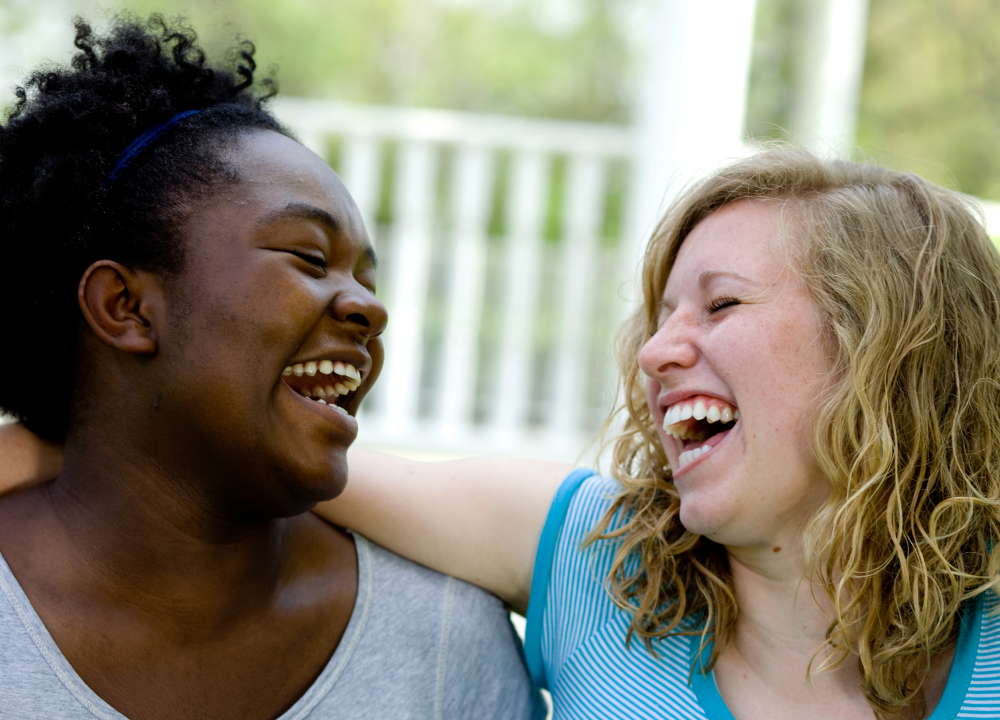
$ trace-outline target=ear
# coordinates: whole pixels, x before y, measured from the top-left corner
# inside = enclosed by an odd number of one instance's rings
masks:
[[[91,329],[106,344],[126,352],[147,355],[156,355],[158,344],[153,321],[158,315],[163,303],[163,297],[161,285],[155,276],[146,272],[137,272],[111,260],[100,260],[89,266],[82,276],[78,288],[78,301],[84,316]]]

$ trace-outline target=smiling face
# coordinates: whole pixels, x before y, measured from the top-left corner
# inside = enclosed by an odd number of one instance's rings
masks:
[[[168,319],[158,337],[159,394],[154,405],[167,432],[183,440],[192,464],[216,466],[219,485],[207,493],[254,514],[294,514],[339,493],[346,480],[346,449],[357,435],[355,412],[379,373],[383,355],[380,336],[386,324],[386,309],[375,297],[375,257],[353,200],[329,165],[301,145],[273,131],[243,134],[227,158],[240,176],[237,182],[194,207],[184,227],[185,249],[183,272],[166,286]],[[329,386],[335,395],[319,402]]]
[[[662,296],[657,330],[641,350],[639,364],[646,377],[647,401],[673,472],[673,480],[681,499],[680,520],[688,530],[730,547],[777,547],[794,542],[805,521],[826,495],[827,485],[810,454],[811,419],[833,365],[824,346],[819,311],[779,251],[776,209],[761,202],[740,201],[726,205],[698,224],[682,243]]]

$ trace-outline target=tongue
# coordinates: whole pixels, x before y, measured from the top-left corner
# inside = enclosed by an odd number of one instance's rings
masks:
[[[720,431],[702,440],[685,440],[681,441],[681,450],[682,452],[696,448],[706,447],[704,446],[714,447],[723,441],[726,436],[732,429],[733,425],[729,425]]]

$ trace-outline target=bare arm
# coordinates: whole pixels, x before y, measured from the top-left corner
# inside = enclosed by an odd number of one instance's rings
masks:
[[[419,563],[483,587],[522,612],[527,606],[536,548],[551,500],[571,466],[547,461],[516,459],[477,459],[440,463],[414,462],[368,451],[351,450],[349,457],[350,476],[347,488],[339,498],[317,505],[316,512],[335,523],[356,529],[376,542]],[[56,477],[62,468],[62,447],[42,440],[17,423],[0,424],[0,494]]]
[[[421,463],[361,450],[349,451],[349,481],[345,492],[337,499],[318,505],[315,512],[336,523],[355,529],[376,542],[412,560],[483,587],[522,612],[527,606],[536,548],[552,498],[571,466],[547,461],[515,459],[477,459],[440,463]]]
[[[0,494],[8,492],[18,487],[31,485],[56,477],[62,469],[62,447],[42,440],[18,423],[0,423]]]

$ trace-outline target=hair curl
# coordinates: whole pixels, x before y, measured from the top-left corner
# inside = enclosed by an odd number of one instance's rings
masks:
[[[236,178],[235,170],[225,163],[223,148],[240,134],[255,129],[287,133],[262,104],[277,92],[274,80],[266,79],[254,89],[254,46],[246,40],[233,49],[229,68],[209,65],[193,31],[154,15],[143,23],[127,16],[118,17],[105,35],[97,35],[83,19],[75,19],[77,53],[69,66],[36,70],[16,92],[16,102],[0,130],[0,250],[6,258],[0,270],[0,334],[8,340],[0,359],[0,408],[43,437],[63,440],[69,422],[76,341],[82,316],[77,302],[77,285],[84,270],[97,259],[113,259],[129,266],[171,274],[179,271],[183,261],[182,227],[185,204]],[[187,110],[202,111],[177,124],[135,160],[108,193],[101,187],[120,154],[141,132]]]
[[[867,701],[876,713],[886,717],[922,700],[921,689],[932,659],[956,641],[962,603],[1000,586],[1000,434],[1000,256],[985,232],[980,213],[968,199],[912,175],[863,164],[821,160],[803,150],[778,148],[735,162],[693,187],[673,204],[653,234],[641,269],[644,303],[618,331],[616,350],[621,380],[614,414],[624,414],[624,430],[613,439],[613,472],[624,488],[588,539],[618,538],[619,545],[607,586],[616,604],[632,613],[629,637],[640,636],[652,651],[653,640],[673,634],[702,634],[702,644],[714,640],[708,670],[733,638],[739,611],[725,548],[685,529],[679,521],[680,500],[646,403],[637,361],[639,351],[656,329],[658,305],[681,243],[699,222],[728,203],[749,199],[775,205],[789,264],[797,271],[823,315],[837,378],[814,418],[813,452],[830,485],[829,497],[804,530],[805,571],[830,598],[836,611],[826,642],[834,665],[856,656]]]

